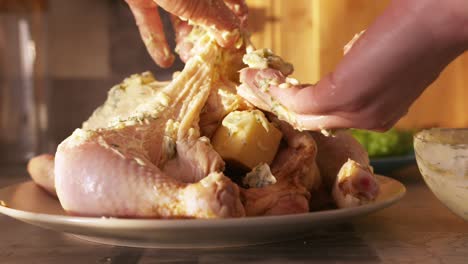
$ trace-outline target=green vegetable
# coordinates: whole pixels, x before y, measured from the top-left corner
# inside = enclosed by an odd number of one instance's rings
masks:
[[[361,130],[355,130],[351,130],[353,135],[366,149],[370,157],[375,157],[396,156],[408,154],[413,151],[413,132],[394,129],[388,131],[383,133]]]

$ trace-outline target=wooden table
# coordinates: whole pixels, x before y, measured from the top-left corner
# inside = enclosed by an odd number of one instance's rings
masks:
[[[335,226],[321,229],[300,240],[266,245],[236,248],[193,250],[141,249],[100,245],[81,241],[64,234],[35,227],[4,216],[0,214],[0,263],[28,263],[102,263],[106,264],[115,263],[279,263],[426,263],[468,263],[468,223],[453,214],[437,200],[424,183],[416,167],[412,166],[391,175],[404,183],[409,191],[401,202],[382,211]],[[8,169],[2,168],[0,172],[0,187],[28,179],[25,172],[18,168]]]

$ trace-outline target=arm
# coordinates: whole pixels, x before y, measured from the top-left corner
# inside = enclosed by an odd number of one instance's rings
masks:
[[[435,0],[415,1],[395,0],[382,15],[375,21],[336,67],[335,71],[326,76],[315,85],[297,86],[287,89],[271,86],[269,90],[272,96],[293,112],[299,114],[302,128],[313,130],[321,128],[346,128],[350,127],[380,130],[388,129],[405,114],[412,103],[452,60],[464,52],[468,46],[468,2],[463,0],[439,1]]]

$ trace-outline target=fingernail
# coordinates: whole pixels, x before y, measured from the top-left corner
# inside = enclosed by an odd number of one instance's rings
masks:
[[[159,61],[160,66],[166,68],[170,67],[173,63],[175,59],[175,56],[171,53],[167,47],[163,47],[161,51],[159,52],[163,52],[159,55],[161,56],[158,61]]]
[[[175,57],[172,53],[168,53],[170,54],[165,55],[165,65],[167,65],[167,67],[170,67],[173,63],[175,59]]]
[[[174,56],[172,54],[167,47],[163,47],[163,52],[164,58],[169,59]]]

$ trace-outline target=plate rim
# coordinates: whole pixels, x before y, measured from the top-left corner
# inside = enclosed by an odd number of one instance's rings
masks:
[[[333,209],[296,214],[273,216],[260,216],[233,218],[215,219],[155,219],[99,217],[74,216],[39,213],[12,208],[0,205],[0,213],[33,225],[37,225],[36,223],[47,223],[71,226],[69,225],[85,227],[120,229],[124,230],[133,229],[152,229],[150,230],[171,228],[184,229],[214,227],[218,228],[223,227],[230,227],[242,225],[247,222],[252,225],[259,224],[269,224],[282,223],[289,220],[300,221],[309,221],[314,218],[329,219],[331,220],[344,214],[348,214],[350,218],[366,214],[386,208],[394,204],[403,198],[407,191],[405,185],[396,179],[380,175],[375,175],[396,182],[399,186],[399,192],[384,200],[373,203],[362,205],[357,207]],[[3,187],[0,191],[17,186],[32,182],[30,180]],[[33,218],[34,223],[27,221]]]

